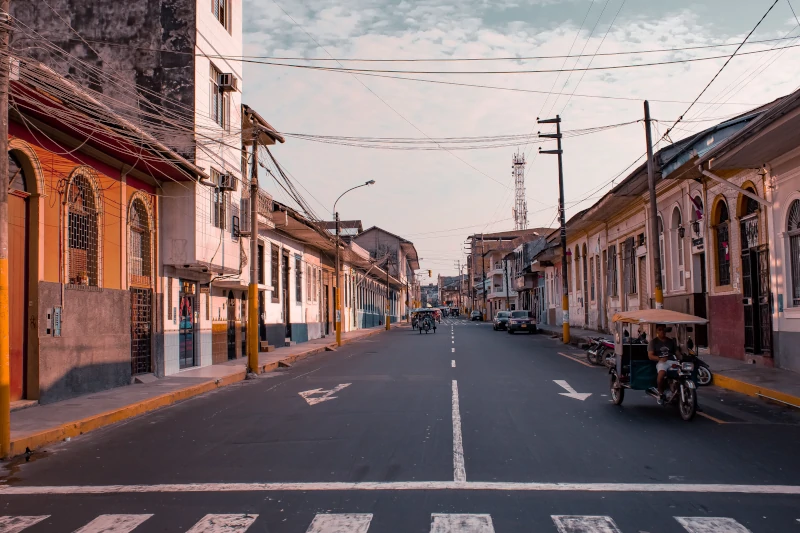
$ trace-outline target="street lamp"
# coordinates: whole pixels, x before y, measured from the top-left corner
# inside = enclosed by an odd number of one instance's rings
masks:
[[[336,307],[335,314],[335,324],[336,340],[337,346],[342,346],[341,335],[342,299],[340,293],[341,284],[340,275],[340,254],[339,250],[340,240],[340,221],[339,214],[336,208],[338,201],[347,193],[358,188],[368,186],[375,184],[375,180],[370,180],[362,184],[353,187],[343,192],[334,203],[333,208],[335,219],[336,251],[336,266],[335,303]]]

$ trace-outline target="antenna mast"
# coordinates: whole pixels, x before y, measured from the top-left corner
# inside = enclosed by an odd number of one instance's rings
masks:
[[[525,176],[525,155],[518,152],[512,156],[512,173],[515,183],[515,205],[513,209],[513,215],[515,222],[515,230],[524,230],[528,228],[527,211],[527,205],[524,180]]]

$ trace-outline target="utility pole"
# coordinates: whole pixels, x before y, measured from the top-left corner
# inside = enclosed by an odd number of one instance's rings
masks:
[[[9,309],[8,218],[8,102],[10,65],[9,46],[10,0],[0,0],[0,21],[5,27],[0,30],[0,147],[0,227],[0,457],[7,458],[10,453],[10,322]]]
[[[258,196],[259,188],[257,172],[258,164],[258,142],[259,130],[257,126],[253,133],[252,164],[250,182],[250,280],[248,288],[248,319],[247,331],[248,373],[259,374],[258,309],[257,303],[258,295],[258,270],[263,267],[257,263],[258,223]],[[251,116],[251,124],[257,123]]]
[[[564,202],[563,167],[562,156],[563,156],[562,143],[562,136],[560,127],[561,121],[560,116],[558,115],[553,119],[536,120],[540,124],[556,124],[556,134],[545,134],[539,133],[539,138],[555,138],[557,141],[557,150],[545,150],[539,149],[539,153],[544,154],[556,154],[558,158],[559,186],[559,205],[560,227],[560,236],[562,252],[562,310],[563,332],[563,342],[567,345],[570,341],[569,310],[568,289],[568,274],[567,257],[566,228]]]
[[[334,288],[335,296],[335,330],[337,346],[341,347],[342,345],[341,334],[342,336],[341,326],[342,304],[340,292],[341,283],[340,264],[340,252],[339,248],[340,234],[340,220],[338,210],[335,214],[336,253],[335,272],[336,279]]]
[[[651,127],[651,121],[648,101],[644,101],[645,124],[646,128],[647,160],[648,181],[650,197],[649,199],[650,209],[650,248],[653,255],[655,290],[655,299],[656,309],[663,309],[663,281],[661,275],[662,272],[661,267],[660,247],[658,239],[658,214],[657,210],[654,159],[652,146]]]

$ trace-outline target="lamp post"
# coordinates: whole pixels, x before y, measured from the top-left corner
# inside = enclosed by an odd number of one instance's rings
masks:
[[[370,180],[362,184],[353,187],[343,192],[334,203],[333,210],[335,217],[336,252],[335,273],[336,280],[335,285],[335,322],[336,342],[338,347],[342,345],[341,337],[342,329],[341,321],[343,309],[342,308],[342,301],[340,291],[341,284],[340,275],[340,253],[339,249],[340,243],[340,221],[339,214],[336,208],[338,201],[347,193],[358,188],[375,184],[375,180]]]

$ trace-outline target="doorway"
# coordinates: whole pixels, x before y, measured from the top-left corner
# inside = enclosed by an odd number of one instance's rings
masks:
[[[247,292],[243,290],[240,305],[241,326],[240,330],[241,334],[241,354],[243,357],[247,356],[247,327],[249,318],[248,307]]]
[[[290,294],[289,289],[290,273],[289,256],[285,254],[282,257],[282,288],[283,310],[283,315],[285,327],[285,338],[291,339],[290,303]]]
[[[130,287],[131,303],[131,370],[133,375],[151,372],[151,331],[152,309],[152,292],[149,288]]]
[[[232,291],[229,290],[227,298],[227,353],[229,361],[237,358],[236,327],[236,302]]]
[[[196,345],[195,341],[197,324],[196,299],[196,283],[191,281],[184,281],[180,282],[179,302],[179,367],[182,369],[196,366]],[[206,296],[210,299],[210,293]]]
[[[325,335],[330,335],[330,319],[329,296],[329,285],[325,284],[323,294],[323,306]]]
[[[26,397],[28,356],[27,349],[27,332],[28,250],[28,196],[27,192],[11,189],[8,198],[8,247],[9,289],[10,376],[10,398],[12,402]],[[10,170],[13,169],[13,160],[9,156]],[[17,180],[11,183],[12,188],[17,185]],[[24,179],[19,181],[24,185]]]
[[[768,247],[765,245],[759,246],[759,208],[757,202],[748,198],[745,207],[745,214],[741,217],[740,222],[742,245],[742,292],[744,312],[745,340],[745,350],[755,355],[771,355],[771,325]]]

